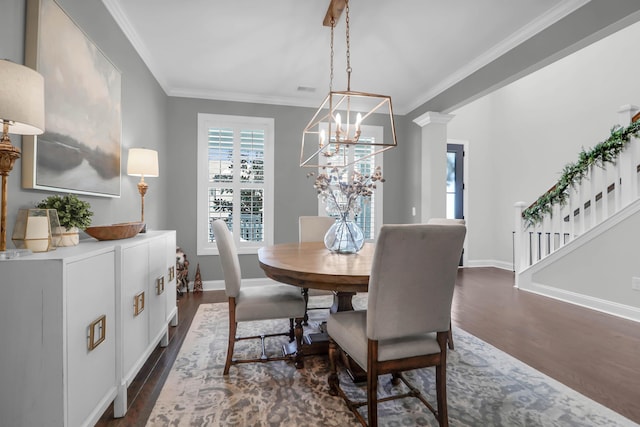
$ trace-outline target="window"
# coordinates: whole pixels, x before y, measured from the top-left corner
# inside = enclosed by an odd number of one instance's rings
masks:
[[[355,221],[361,228],[366,240],[374,240],[383,222],[382,212],[383,200],[383,190],[384,184],[378,183],[377,188],[369,200],[360,200],[360,213],[355,216]],[[356,144],[355,146],[341,145],[340,150],[348,149],[347,156],[347,164],[355,160],[357,162],[348,168],[354,168],[364,175],[370,175],[377,166],[383,167],[383,153],[366,158],[365,157],[373,152],[376,146]],[[379,126],[371,126],[363,125],[360,141],[369,141],[373,140],[382,141],[383,137],[383,127]],[[326,211],[325,206],[319,198],[318,211],[320,215],[329,215]],[[343,158],[340,154],[337,158]],[[382,171],[384,177],[384,168]],[[357,160],[363,158],[363,160]]]
[[[197,255],[216,255],[218,252],[211,225],[214,220],[223,219],[233,234],[239,253],[256,253],[258,248],[273,243],[273,195],[274,123],[273,119],[209,114],[198,114],[197,183]]]

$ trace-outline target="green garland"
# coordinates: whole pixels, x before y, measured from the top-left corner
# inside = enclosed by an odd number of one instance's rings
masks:
[[[596,165],[602,167],[607,163],[614,163],[632,136],[637,138],[640,134],[640,121],[635,121],[625,128],[618,126],[612,128],[610,138],[598,144],[588,151],[582,150],[576,163],[570,163],[565,166],[557,183],[548,191],[537,199],[533,204],[523,211],[522,216],[525,222],[526,227],[534,226],[542,222],[544,215],[552,213],[553,205],[558,204],[564,206],[568,200],[570,187],[576,188],[586,176],[591,166]]]

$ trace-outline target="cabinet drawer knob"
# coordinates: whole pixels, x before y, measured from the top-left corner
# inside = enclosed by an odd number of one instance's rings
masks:
[[[134,316],[138,316],[144,309],[145,305],[145,292],[143,291],[134,296]]]
[[[106,334],[106,315],[102,315],[97,319],[92,322],[89,326],[88,343],[88,350],[91,351],[93,350],[105,340]]]

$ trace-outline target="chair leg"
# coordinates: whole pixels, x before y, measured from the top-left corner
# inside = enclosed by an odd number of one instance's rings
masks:
[[[328,378],[329,394],[333,396],[338,396],[339,380],[337,373],[337,363],[338,351],[337,346],[334,340],[329,336],[329,347],[328,351],[329,363],[330,372]]]
[[[228,344],[226,360],[223,375],[228,375],[232,360],[237,329],[237,323],[235,319],[235,298],[229,298],[229,329]]]
[[[378,353],[378,342],[370,339],[368,341],[367,370],[367,398],[368,420],[368,427],[378,427],[377,407],[378,401],[377,397],[378,375],[377,365]]]
[[[308,307],[308,303],[309,299],[308,288],[302,288],[302,295],[304,299],[305,303],[304,325],[304,326],[308,326],[308,311],[307,313]]]
[[[395,386],[399,385],[401,381],[400,374],[396,372],[395,372],[393,373],[392,374],[392,378],[391,383],[394,387]]]
[[[295,336],[297,348],[295,359],[295,366],[299,369],[304,368],[304,349],[302,344],[303,334],[303,329],[302,325],[303,321],[303,318],[296,318],[295,321],[296,324],[295,329]]]
[[[447,353],[446,349],[447,333],[438,332],[438,340],[441,350],[441,354],[440,363],[436,367],[436,372],[437,416],[440,427],[448,427],[448,413],[447,404],[446,381],[446,357]]]
[[[454,343],[453,339],[451,321],[448,333],[448,347],[450,350],[454,350]]]
[[[291,318],[289,320],[290,325],[289,334],[289,342],[293,342],[295,338],[294,320],[295,319]]]

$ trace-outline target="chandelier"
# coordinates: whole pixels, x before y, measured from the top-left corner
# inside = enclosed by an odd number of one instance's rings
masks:
[[[390,96],[355,91],[351,91],[350,33],[349,0],[332,0],[323,24],[331,26],[330,61],[330,76],[329,93],[303,131],[300,163],[301,167],[317,167],[332,164],[346,166],[397,146],[394,120],[391,100]],[[345,91],[333,91],[334,33],[336,21],[343,8],[346,9],[346,61],[347,87]],[[367,120],[376,125],[387,125],[391,132],[391,143],[362,137],[362,127]],[[358,156],[348,156],[349,148],[353,148],[357,145],[370,147]]]

